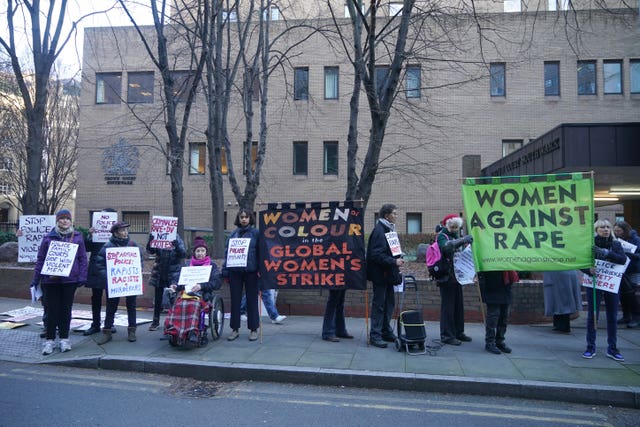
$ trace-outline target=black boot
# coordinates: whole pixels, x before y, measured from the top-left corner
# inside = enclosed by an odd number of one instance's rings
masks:
[[[496,328],[485,326],[485,351],[495,354],[501,354],[500,349],[496,345]]]
[[[99,324],[96,325],[95,323],[92,323],[91,327],[85,331],[83,333],[84,336],[89,336],[97,333],[101,331]]]

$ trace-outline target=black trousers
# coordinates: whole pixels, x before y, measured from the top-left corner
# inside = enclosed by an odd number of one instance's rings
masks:
[[[91,302],[92,316],[92,323],[91,327],[100,328],[101,322],[101,317],[102,297],[105,292],[105,290],[101,288],[92,288]]]
[[[371,320],[370,341],[380,341],[383,336],[389,336],[393,335],[393,330],[390,325],[391,318],[395,305],[394,289],[392,285],[388,285],[384,283],[373,281],[373,293],[371,313]]]
[[[43,296],[45,300],[46,314],[47,318],[44,323],[46,328],[46,340],[54,340],[56,337],[56,329],[61,339],[67,339],[69,335],[72,309],[75,292],[77,287],[77,283],[57,283],[55,284],[42,284]]]
[[[322,337],[325,338],[329,338],[337,336],[344,336],[348,335],[345,322],[344,303],[346,291],[345,289],[340,289],[338,290],[330,290],[328,299],[326,305],[323,322]]]
[[[115,315],[120,301],[120,297],[115,298],[108,298],[106,306],[106,314],[104,326],[104,329],[109,329],[109,330],[113,327]],[[128,320],[128,327],[136,327],[136,295],[125,297],[126,301],[126,305]]]
[[[230,326],[232,330],[238,330],[241,324],[240,317],[240,312],[243,288],[246,294],[247,314],[247,326],[252,331],[257,330],[259,326],[258,295],[257,273],[230,271],[229,276],[231,304],[231,311]]]
[[[441,340],[445,340],[461,336],[464,332],[464,304],[462,286],[453,279],[439,286],[441,301],[440,328],[440,334]]]
[[[486,304],[487,311],[486,316],[486,333],[485,338],[486,344],[495,344],[500,345],[504,343],[507,328],[509,313],[509,304]]]

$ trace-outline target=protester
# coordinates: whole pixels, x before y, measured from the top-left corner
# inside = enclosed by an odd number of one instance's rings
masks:
[[[259,326],[258,301],[258,279],[257,275],[258,265],[258,250],[259,233],[255,226],[255,218],[253,212],[246,208],[241,208],[238,213],[234,222],[236,228],[230,236],[225,253],[225,259],[221,274],[230,282],[231,311],[230,326],[233,332],[226,338],[231,342],[239,337],[240,320],[241,312],[240,312],[243,289],[246,294],[247,308],[247,325],[250,331],[249,340],[254,342],[258,337],[257,330]],[[249,239],[246,261],[243,266],[228,266],[229,256],[229,244],[241,241],[237,239]]]
[[[512,298],[511,288],[512,284],[518,281],[517,274],[511,271],[488,271],[478,273],[479,284],[482,300],[486,305],[485,334],[485,350],[494,354],[511,353],[512,349],[505,344],[505,338],[508,322],[510,306]]]
[[[158,329],[160,324],[160,316],[162,309],[162,300],[164,289],[169,287],[178,283],[180,272],[184,259],[187,255],[184,243],[180,236],[176,234],[176,238],[172,243],[172,247],[168,249],[163,249],[153,248],[152,244],[154,236],[150,233],[146,248],[147,252],[155,256],[155,263],[153,267],[149,284],[154,287],[154,307],[152,323],[149,327],[149,331],[154,331]]]
[[[265,289],[260,292],[261,299],[263,303],[268,315],[270,319],[273,324],[282,324],[283,321],[287,319],[287,316],[279,314],[275,303],[276,291],[273,289]],[[246,296],[243,294],[241,304],[241,320],[246,321]]]
[[[136,243],[129,238],[129,224],[122,222],[117,222],[112,225],[110,231],[112,235],[109,241],[104,244],[97,257],[96,262],[99,276],[104,284],[104,288],[107,289],[107,260],[106,252],[108,248],[123,247],[132,247],[139,251],[140,249]],[[101,335],[95,341],[100,345],[104,344],[112,340],[112,329],[114,325],[115,314],[121,297],[115,297],[113,298],[107,298],[105,320]],[[127,339],[130,342],[135,342],[137,338],[135,333],[137,324],[136,315],[136,304],[137,300],[136,295],[125,296],[128,320]],[[142,255],[140,252],[140,260],[142,268]]]
[[[213,297],[213,292],[221,288],[221,273],[216,263],[210,259],[208,244],[201,236],[195,236],[193,244],[193,255],[189,262],[189,266],[212,266],[208,281],[203,283],[195,284],[191,289],[191,293],[200,294],[205,301],[212,301]],[[175,291],[177,285],[173,284],[172,287]]]
[[[543,273],[544,300],[545,308],[545,316],[553,316],[553,331],[560,333],[571,333],[570,318],[572,314],[579,312],[582,308],[582,302],[581,287],[578,280],[577,271],[573,270],[566,271],[552,271]]]
[[[639,327],[640,321],[640,306],[636,294],[636,290],[640,281],[640,238],[635,230],[625,221],[618,221],[614,226],[613,230],[616,237],[636,246],[635,251],[625,250],[626,256],[629,258],[630,262],[623,276],[620,291],[620,303],[623,313],[623,317],[616,322],[619,324],[625,324],[629,328]]]
[[[587,292],[587,334],[586,338],[587,342],[587,347],[582,356],[583,358],[590,359],[596,355],[596,330],[594,322],[594,311],[597,311],[596,320],[599,315],[599,310],[600,302],[604,299],[606,311],[607,335],[608,346],[606,355],[616,361],[624,361],[624,358],[617,348],[617,312],[619,299],[617,293],[610,292],[599,290],[594,291],[590,289]],[[593,250],[596,259],[609,261],[618,264],[625,264],[626,258],[620,242],[614,239],[611,233],[611,223],[607,220],[597,220],[594,225],[595,235],[594,239],[595,243]],[[589,274],[593,277],[596,272],[595,266],[588,270],[582,270],[584,274]],[[595,308],[594,305],[594,292],[595,294]]]
[[[92,294],[91,297],[92,323],[89,329],[82,333],[86,336],[92,335],[101,331],[101,319],[102,297],[105,290],[106,282],[100,276],[97,265],[97,258],[99,253],[105,242],[94,242],[93,237],[96,230],[92,226],[85,240],[85,245],[90,254],[87,280],[85,286],[91,289]],[[116,210],[111,208],[105,208],[101,212],[116,212]],[[116,329],[112,328],[112,333],[115,333]]]
[[[396,206],[392,204],[383,204],[379,212],[379,218],[369,238],[366,260],[367,264],[367,279],[373,282],[373,294],[371,312],[371,328],[369,336],[370,344],[376,347],[387,348],[387,342],[394,342],[396,338],[390,325],[391,317],[395,306],[394,287],[402,282],[402,277],[398,268],[405,263],[400,255],[393,256],[389,243],[385,234],[395,231],[395,224],[397,216]]]
[[[453,264],[454,252],[462,250],[464,245],[472,243],[473,239],[470,235],[460,238],[460,232],[463,222],[462,218],[454,213],[445,216],[442,222],[443,228],[436,238],[442,255],[447,259],[449,273],[437,281],[440,292],[441,299],[440,332],[441,342],[450,345],[460,345],[462,341],[469,343],[472,339],[464,333],[464,306],[462,286],[457,280],[454,273]]]
[[[39,335],[40,338],[46,338],[47,311],[46,303],[44,298],[42,294],[42,290],[40,287],[40,295],[41,295],[39,299],[43,309],[42,321],[43,325],[42,331]],[[36,292],[39,282],[32,282],[29,286],[34,289],[31,290],[32,293]],[[24,235],[23,229],[17,229],[16,233],[16,237],[20,237]]]
[[[82,233],[75,231],[72,225],[72,217],[70,211],[65,208],[56,213],[56,225],[49,234],[44,237],[39,248],[31,286],[35,287],[39,284],[42,289],[47,313],[46,328],[46,340],[42,352],[44,356],[52,353],[55,345],[56,329],[60,339],[59,345],[61,353],[71,350],[69,339],[72,307],[76,288],[84,284],[87,277],[87,256]],[[65,277],[41,274],[50,245],[54,241],[71,243],[78,245],[69,276]]]
[[[346,289],[331,289],[329,292],[329,296],[326,304],[323,322],[322,337],[323,340],[333,342],[339,342],[340,338],[347,339],[353,339],[354,337],[347,332],[345,319],[344,304]]]

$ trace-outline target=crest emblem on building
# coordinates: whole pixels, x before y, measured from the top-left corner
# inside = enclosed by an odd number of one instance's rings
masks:
[[[135,181],[137,170],[140,164],[138,148],[131,144],[122,137],[119,141],[104,149],[101,165],[105,175],[105,180],[107,184],[121,184],[130,185]]]

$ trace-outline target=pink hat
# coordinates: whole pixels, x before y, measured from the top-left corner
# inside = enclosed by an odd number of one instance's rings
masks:
[[[200,237],[201,236],[196,236],[194,239],[193,248],[194,252],[197,248],[200,248],[201,247],[205,249],[207,254],[208,254],[208,246],[204,238]]]

